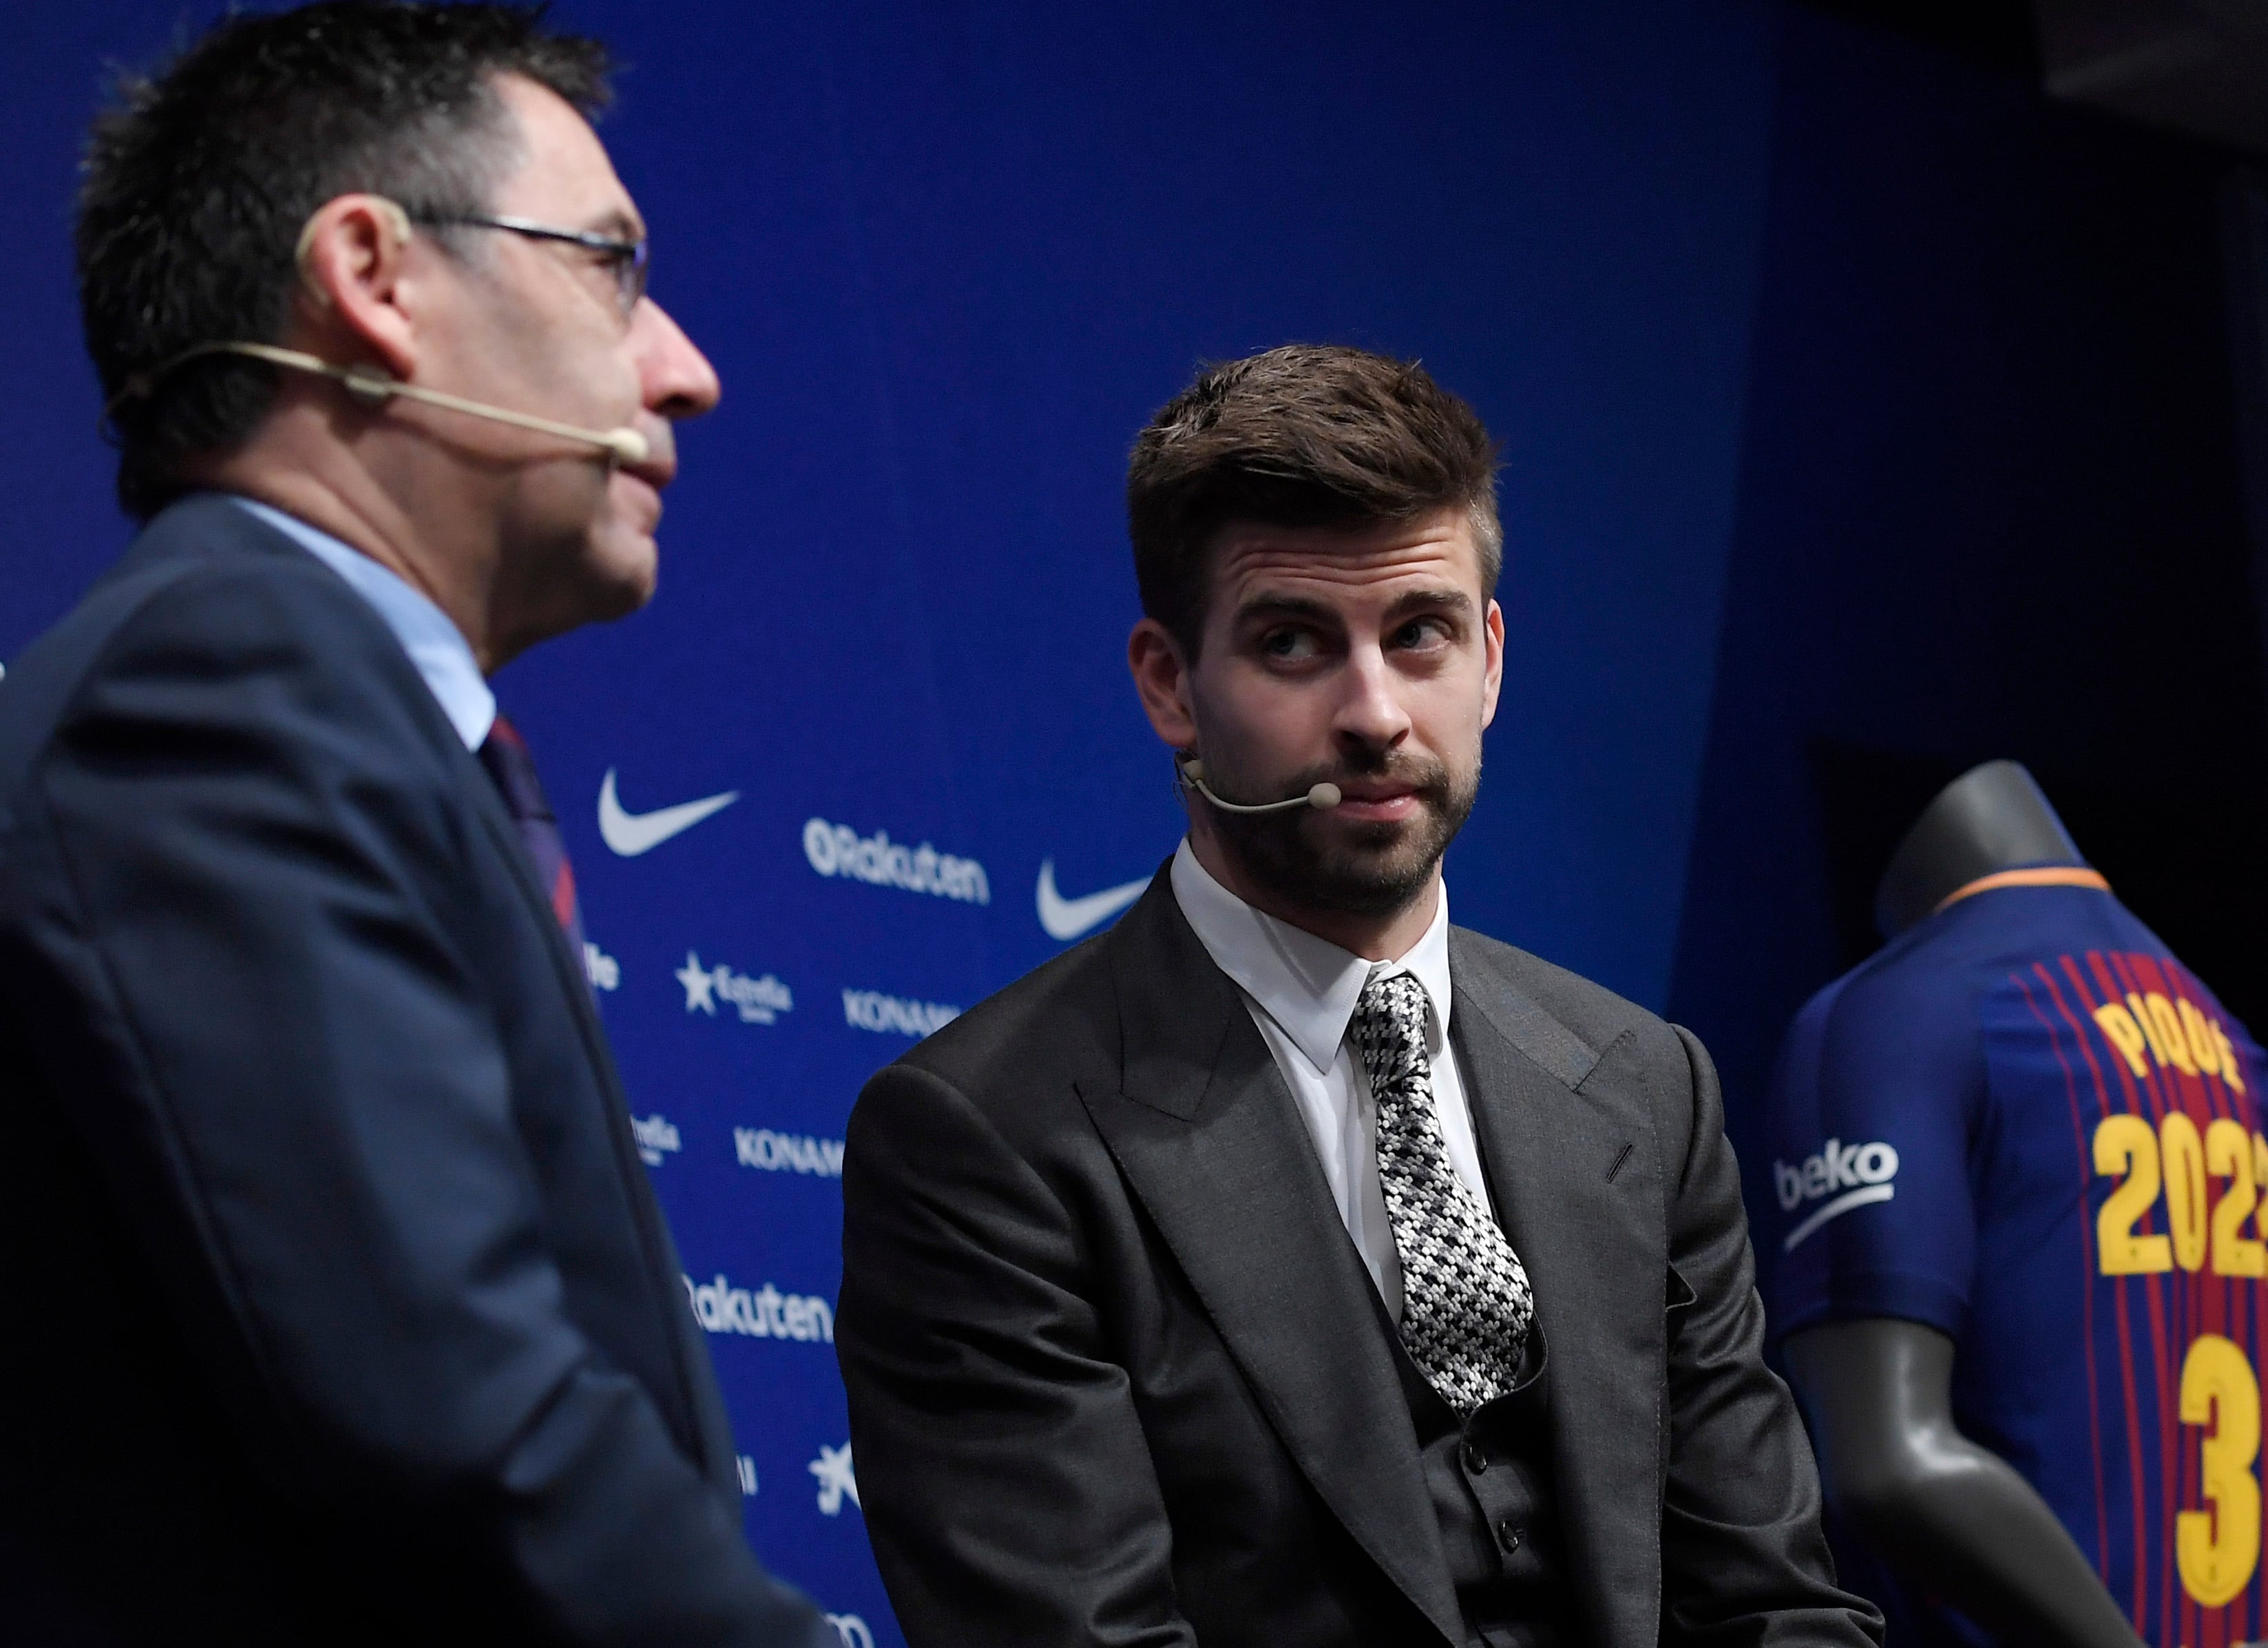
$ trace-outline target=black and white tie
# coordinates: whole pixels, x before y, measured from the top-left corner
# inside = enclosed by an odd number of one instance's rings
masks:
[[[1372,977],[1363,989],[1350,1027],[1375,1102],[1377,1166],[1403,1271],[1402,1339],[1414,1363],[1461,1417],[1512,1387],[1533,1315],[1533,1298],[1524,1267],[1485,1206],[1458,1175],[1448,1157],[1434,1106],[1427,1034],[1430,997],[1421,982],[1407,974]]]

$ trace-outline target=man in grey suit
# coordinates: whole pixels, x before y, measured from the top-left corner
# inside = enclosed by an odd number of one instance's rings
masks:
[[[873,1078],[851,1117],[845,1164],[845,1273],[836,1327],[868,1527],[911,1644],[1021,1645],[1858,1644],[1879,1640],[1880,1616],[1836,1587],[1819,1527],[1815,1468],[1786,1389],[1760,1361],[1761,1312],[1714,1072],[1690,1035],[1542,960],[1449,923],[1440,860],[1473,803],[1503,663],[1493,450],[1476,416],[1416,366],[1351,349],[1292,347],[1211,370],[1160,412],[1134,447],[1128,501],[1145,615],[1129,644],[1136,688],[1186,787],[1189,835],[1122,923],[983,1004]]]

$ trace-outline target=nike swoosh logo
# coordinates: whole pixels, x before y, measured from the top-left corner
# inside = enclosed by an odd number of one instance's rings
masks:
[[[1050,937],[1059,941],[1071,941],[1110,917],[1138,898],[1150,883],[1146,878],[1072,899],[1065,899],[1059,894],[1055,881],[1051,858],[1041,865],[1037,887],[1037,909],[1040,923]]]
[[[1894,1198],[1895,1184],[1885,1183],[1851,1191],[1823,1205],[1795,1228],[1784,1240],[1784,1253],[1789,1253],[1823,1225],[1858,1207],[1887,1201]]]
[[[640,856],[711,816],[737,799],[738,791],[725,792],[642,813],[630,813],[622,807],[617,798],[615,769],[610,768],[604,776],[598,809],[600,833],[607,846],[619,857]]]

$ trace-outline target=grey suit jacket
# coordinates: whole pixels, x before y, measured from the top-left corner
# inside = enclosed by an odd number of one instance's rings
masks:
[[[845,1269],[836,1328],[867,1524],[898,1615],[916,1648],[1090,1644],[1322,1648],[1466,1641],[1406,1402],[1368,1276],[1342,1224],[1290,1096],[1239,996],[1188,928],[1163,872],[1121,923],[988,1000],[872,1079],[851,1116],[844,1167]],[[1697,1042],[1639,1009],[1516,949],[1453,929],[1454,1036],[1503,1221],[1532,1278],[1550,1348],[1555,1495],[1577,1617],[1594,1643],[1862,1644],[1879,1638],[1880,1616],[1832,1584],[1813,1460],[1786,1388],[1760,1362],[1762,1314],[1714,1075]]]

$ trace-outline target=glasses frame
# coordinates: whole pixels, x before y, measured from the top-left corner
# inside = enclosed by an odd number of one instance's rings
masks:
[[[490,228],[531,238],[574,245],[604,255],[616,283],[618,312],[626,322],[646,294],[650,261],[650,244],[647,239],[626,239],[590,231],[571,229],[510,215],[459,213],[444,215],[421,214],[415,220],[430,227],[470,226]]]

